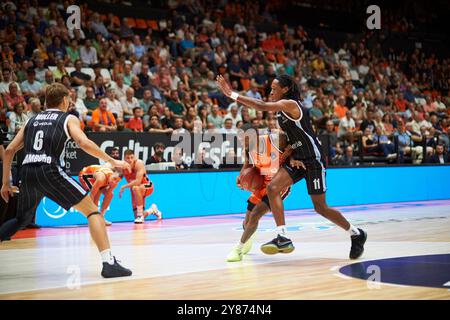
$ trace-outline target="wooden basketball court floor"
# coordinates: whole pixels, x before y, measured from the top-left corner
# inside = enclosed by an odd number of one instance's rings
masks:
[[[100,258],[89,236],[87,227],[49,228],[22,231],[11,241],[0,243],[0,299],[450,299],[450,200],[369,205],[340,208],[352,223],[368,231],[365,255],[355,262],[348,259],[350,241],[347,233],[331,224],[311,210],[290,211],[286,213],[289,234],[297,249],[292,254],[264,255],[259,249],[260,244],[272,239],[274,223],[271,214],[264,217],[260,224],[252,251],[239,263],[226,263],[225,256],[238,241],[241,232],[242,214],[147,221],[144,226],[130,223],[117,223],[108,228],[115,255],[134,272],[132,277],[117,279],[102,279]],[[344,272],[345,267],[356,262],[365,263],[353,265],[362,273],[375,276],[368,281]],[[425,262],[425,269],[415,271],[414,257],[431,257],[437,255],[441,262]],[[408,257],[395,266],[387,258]],[[424,277],[421,285],[414,284],[418,277]],[[377,261],[388,261],[377,265]]]

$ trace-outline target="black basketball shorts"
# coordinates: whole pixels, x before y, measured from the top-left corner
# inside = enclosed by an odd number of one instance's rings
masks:
[[[326,191],[326,170],[324,165],[319,160],[314,159],[312,160],[304,160],[303,162],[306,168],[306,170],[302,168],[291,167],[288,162],[287,162],[281,166],[285,168],[295,184],[296,183],[304,178],[306,179],[307,190],[309,195],[315,195],[324,194]]]
[[[51,199],[63,208],[67,210],[76,205],[88,194],[79,183],[65,173],[60,167],[53,165],[26,165],[21,168],[21,180],[20,191],[18,201],[17,215],[25,215],[30,213],[34,213],[34,211],[44,197]]]

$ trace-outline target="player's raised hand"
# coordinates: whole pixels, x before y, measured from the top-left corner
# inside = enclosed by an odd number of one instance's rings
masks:
[[[232,93],[232,90],[230,86],[222,75],[218,75],[216,78],[216,82],[217,82],[222,92],[225,96],[230,97]]]

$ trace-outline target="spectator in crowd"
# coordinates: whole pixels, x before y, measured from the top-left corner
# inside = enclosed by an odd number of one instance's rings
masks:
[[[21,105],[23,109],[25,101],[25,100],[21,93],[20,93],[18,85],[14,82],[10,82],[9,89],[9,93],[6,93],[3,95],[5,104],[4,106],[7,110],[12,111],[15,107],[17,105]]]
[[[151,157],[147,159],[146,165],[157,163],[166,162],[168,161],[164,158],[165,145],[163,143],[159,142],[156,142],[153,147],[154,153]]]
[[[219,129],[222,127],[223,123],[223,118],[220,114],[219,106],[217,105],[213,105],[212,109],[211,114],[207,116],[208,128],[215,128]]]
[[[450,156],[446,151],[445,153],[445,148],[444,144],[441,143],[437,145],[435,151],[432,156],[431,156],[427,159],[427,163],[440,164],[450,163]]]
[[[334,107],[334,116],[335,116],[337,120],[336,123],[346,116],[348,109],[345,104],[345,97],[343,96],[341,96],[337,101],[336,105]]]
[[[11,113],[10,114],[9,119],[10,121],[8,129],[8,140],[12,140],[17,133],[26,123],[28,119],[28,118],[24,111],[24,105],[21,101],[20,103],[16,103],[13,108],[13,112]]]
[[[117,132],[132,132],[134,131],[126,127],[126,124],[123,118],[119,118],[116,120],[117,126]]]
[[[100,99],[106,96],[106,88],[104,80],[105,79],[101,76],[97,76],[94,83],[93,87],[96,99]]]
[[[126,92],[129,87],[129,86],[124,83],[124,79],[123,74],[118,74],[115,79],[115,81],[111,82],[111,86],[110,87],[115,90],[116,95],[117,99],[121,100],[122,98],[126,97]]]
[[[116,120],[114,116],[111,112],[107,110],[107,102],[105,98],[99,100],[99,107],[92,112],[92,117],[93,127],[94,131],[103,132],[107,132],[116,131],[117,127],[116,124]]]
[[[174,123],[173,132],[177,134],[183,134],[187,132],[187,131],[183,126],[183,118],[179,116],[174,116]]]
[[[50,70],[47,70],[45,73],[43,86],[42,89],[45,92],[47,86],[48,86],[54,83],[55,81],[53,74]]]
[[[189,168],[189,167],[185,161],[184,163],[183,156],[183,152],[181,148],[177,147],[175,147],[172,154],[172,162],[175,162],[175,166],[176,170],[184,170]]]
[[[42,83],[45,81],[45,75],[48,70],[45,66],[44,60],[41,58],[36,58],[35,61],[35,76],[36,80]]]
[[[88,114],[90,114],[99,107],[99,100],[96,98],[95,93],[93,87],[87,87],[86,90],[86,98],[82,100],[85,106],[88,110]]]
[[[140,106],[138,99],[134,96],[134,89],[130,87],[126,90],[126,96],[121,99],[120,102],[121,102],[124,115],[125,118],[128,117],[132,116],[132,110],[137,107],[141,107]]]
[[[55,78],[58,82],[59,81],[61,80],[63,76],[69,76],[69,74],[66,68],[65,69],[65,64],[63,59],[58,59],[56,63],[56,68],[53,72],[54,80]]]
[[[387,161],[395,159],[397,155],[394,151],[394,146],[386,136],[382,134],[381,127],[376,127],[377,133],[376,135],[372,134],[370,128],[366,128],[363,134],[362,139],[362,144],[363,148],[366,153],[380,153],[384,155]]]
[[[339,125],[338,138],[342,140],[348,141],[348,142],[351,146],[353,143],[354,138],[354,134],[356,130],[356,126],[355,122],[352,117],[352,112],[349,110],[347,110],[345,117],[340,120]]]
[[[250,89],[246,92],[246,96],[256,99],[260,100],[262,99],[261,95],[258,90],[258,87],[256,85],[252,85]]]
[[[143,121],[142,116],[143,118],[143,111],[141,107],[136,107],[134,108],[133,109],[133,116],[128,122],[128,128],[135,132],[143,132],[144,130]]]
[[[152,92],[150,89],[146,89],[144,92],[143,97],[139,102],[140,107],[143,109],[144,113],[147,113],[150,108],[154,105],[153,99]]]
[[[81,122],[83,124],[87,122],[88,120],[88,114],[89,110],[86,107],[82,99],[78,98],[76,89],[74,88],[69,89],[70,94],[71,102],[74,106],[74,109],[77,114],[77,116]]]
[[[25,97],[34,97],[43,95],[42,88],[42,84],[38,81],[35,78],[35,70],[31,67],[27,69],[27,80],[21,83],[21,88],[22,92]]]
[[[374,132],[376,127],[375,123],[373,119],[373,111],[371,110],[367,110],[366,113],[366,117],[362,122],[360,126],[360,130],[363,134],[365,132],[368,127],[370,131],[370,132]]]
[[[82,71],[82,67],[83,65],[81,60],[77,59],[74,63],[75,70],[70,73],[71,80],[73,86],[77,87],[78,86],[84,85],[86,83],[91,80],[91,76],[83,72]]]
[[[353,147],[351,146],[347,146],[345,149],[344,155],[339,157],[337,160],[337,164],[341,166],[353,166],[357,165],[357,163],[353,155]]]
[[[236,134],[237,132],[236,128],[233,127],[233,124],[232,119],[228,118],[224,120],[223,126],[220,130],[220,133],[227,134]]]
[[[322,111],[322,104],[320,99],[316,97],[313,101],[313,104],[312,108],[309,109],[309,115],[314,125],[319,126],[324,118],[324,115]]]
[[[194,163],[191,167],[193,169],[199,170],[200,169],[212,169],[214,168],[211,162],[211,159],[206,160],[206,153],[205,149],[201,148],[203,149],[199,149],[197,153],[195,158]]]
[[[17,84],[16,85],[18,89],[19,87],[19,86],[17,82],[13,81],[13,74],[11,70],[11,69],[7,68],[7,67],[2,69],[2,80],[0,83],[0,94],[4,94],[9,92],[11,83]]]
[[[175,115],[179,115],[180,116],[185,114],[186,112],[185,107],[180,100],[179,97],[178,91],[174,90],[172,90],[170,94],[170,99],[167,103],[168,108],[169,106],[170,111],[174,113]]]
[[[91,67],[98,63],[97,50],[92,46],[92,42],[89,38],[84,41],[84,45],[80,48],[80,57],[82,62],[85,67]]]
[[[340,143],[338,140],[338,138],[333,121],[329,120],[328,120],[326,124],[326,129],[323,133],[322,131],[322,136],[326,139],[328,139],[328,143],[329,147],[328,153],[331,158],[333,158],[343,153]]]
[[[43,111],[42,109],[43,109],[42,105],[39,99],[37,98],[31,98],[29,101],[30,109],[26,114],[27,119],[31,119],[33,117],[37,115]]]
[[[238,108],[237,104],[236,104],[232,106],[229,111],[224,117],[224,121],[227,121],[229,118],[232,122],[232,127],[235,128],[236,128],[237,123],[240,121],[242,121],[242,117],[241,116],[238,112]]]
[[[108,88],[106,91],[106,97],[105,99],[107,103],[107,110],[111,112],[116,118],[117,119],[118,117],[123,118],[124,114],[123,107],[119,100],[116,98],[115,94],[115,90],[112,88]]]

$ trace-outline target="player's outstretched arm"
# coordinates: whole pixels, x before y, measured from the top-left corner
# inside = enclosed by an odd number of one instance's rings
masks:
[[[94,157],[95,157],[109,163],[114,167],[123,168],[129,170],[131,169],[130,165],[124,161],[119,161],[112,158],[103,151],[92,141],[87,137],[85,133],[81,130],[79,120],[74,116],[69,116],[68,124],[68,128],[69,134],[72,138],[80,147],[83,150]]]
[[[24,136],[25,124],[18,132],[12,142],[9,144],[4,153],[3,164],[3,172],[1,194],[2,197],[7,203],[9,199],[9,195],[12,195],[12,191],[10,183],[11,164],[14,156],[19,150],[23,148],[24,142]]]
[[[275,112],[282,111],[291,117],[295,119],[299,119],[302,115],[297,103],[292,100],[285,100],[285,99],[274,102],[266,102],[262,100],[256,99],[242,95],[238,95],[234,100],[248,107],[253,108],[257,110],[264,111],[271,111]],[[223,94],[229,98],[233,98],[232,95],[233,91],[229,85],[223,77],[224,76],[218,75],[216,80]]]

